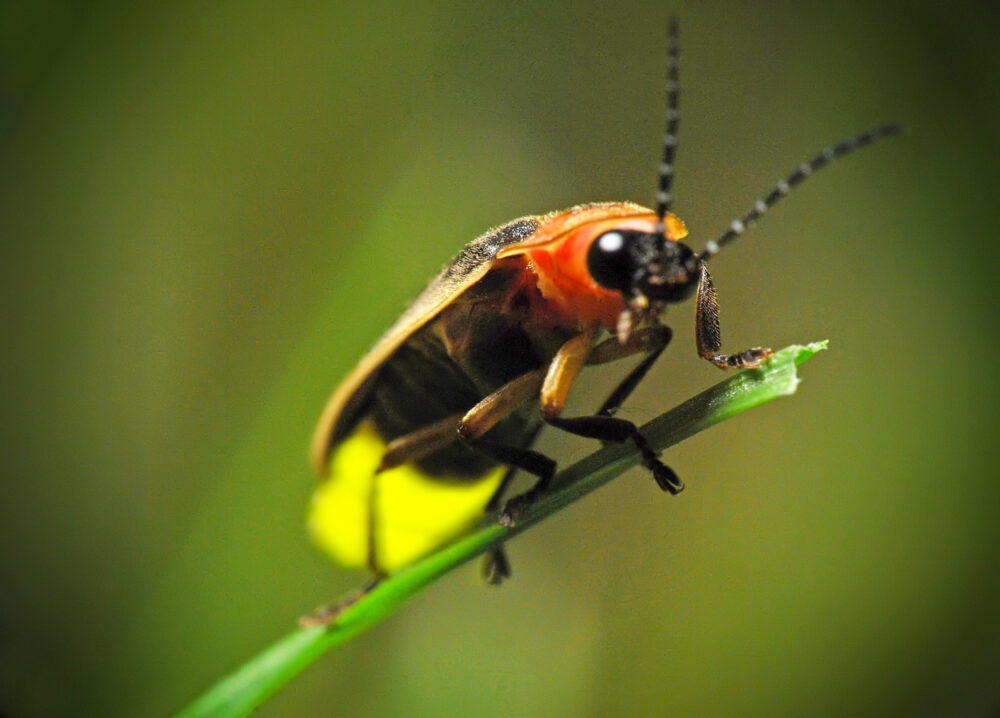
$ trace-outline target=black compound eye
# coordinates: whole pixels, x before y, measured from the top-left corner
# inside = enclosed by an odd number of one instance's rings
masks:
[[[630,241],[628,235],[620,231],[612,230],[597,237],[590,246],[587,258],[587,267],[592,278],[603,287],[624,292],[631,287],[634,280],[634,268],[630,250]]]

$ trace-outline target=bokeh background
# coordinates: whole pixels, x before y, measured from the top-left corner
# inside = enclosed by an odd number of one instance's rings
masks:
[[[668,454],[689,489],[676,499],[662,495],[636,470],[512,543],[515,579],[499,590],[484,589],[473,566],[446,577],[385,623],[320,662],[259,711],[259,716],[997,715],[1000,703],[1000,492],[995,373],[1000,65],[996,3],[484,3],[131,3],[10,0],[0,10],[0,261],[3,322],[3,472],[0,505],[0,711],[5,718],[168,715],[229,669],[293,627],[298,616],[360,583],[362,576],[338,571],[307,543],[302,521],[313,481],[305,459],[309,433],[329,391],[436,269],[477,233],[515,217],[593,200],[651,200],[661,127],[664,26],[672,9],[682,20],[682,124],[675,206],[699,248],[779,178],[824,144],[887,119],[906,122],[906,135],[848,158],[812,179],[713,264],[728,349],[830,338],[831,350],[803,367],[800,392],[693,438]],[[625,414],[642,421],[722,378],[693,351],[692,306],[671,312],[675,342]],[[621,368],[610,368],[573,399],[581,411],[609,389]],[[593,447],[549,434],[541,445],[565,460]]]

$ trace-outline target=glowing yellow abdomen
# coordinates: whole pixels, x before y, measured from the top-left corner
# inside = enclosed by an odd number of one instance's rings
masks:
[[[309,510],[308,525],[312,540],[339,564],[348,568],[363,568],[369,565],[369,552],[372,545],[376,547],[375,568],[381,573],[391,573],[423,556],[463,532],[482,518],[483,509],[498,488],[506,469],[498,466],[479,479],[451,480],[428,476],[410,463],[375,474],[387,443],[364,421],[348,437],[334,448],[329,460],[327,477],[316,490]]]

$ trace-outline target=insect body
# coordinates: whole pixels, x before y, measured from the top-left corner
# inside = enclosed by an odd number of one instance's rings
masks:
[[[313,501],[309,524],[315,541],[343,566],[368,567],[378,576],[391,573],[457,535],[498,503],[512,469],[521,469],[539,478],[534,489],[508,503],[501,518],[511,522],[522,508],[547,489],[556,463],[529,446],[544,423],[572,433],[605,441],[634,441],[659,487],[674,494],[684,487],[674,472],[663,463],[631,422],[612,416],[668,344],[671,334],[658,320],[665,306],[696,296],[696,347],[701,356],[721,368],[754,367],[770,356],[770,349],[754,348],[733,354],[722,353],[717,297],[705,262],[742,232],[795,185],[835,157],[898,131],[898,125],[884,125],[829,147],[787,177],[699,253],[684,244],[685,224],[669,211],[678,115],[676,23],[672,23],[668,56],[667,118],[655,211],[630,203],[597,203],[511,221],[473,240],[440,272],[332,395],[315,432],[311,460],[322,481]],[[583,367],[639,354],[645,356],[592,416],[562,417],[568,393]],[[499,553],[493,563],[501,574],[508,569]]]

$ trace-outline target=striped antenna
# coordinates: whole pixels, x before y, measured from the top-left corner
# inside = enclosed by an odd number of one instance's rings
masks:
[[[655,233],[658,237],[664,234],[664,218],[672,203],[672,198],[670,193],[673,176],[673,164],[676,150],[679,119],[679,84],[678,79],[679,57],[678,24],[676,16],[671,16],[668,27],[666,97],[666,126],[663,138],[662,158],[658,170],[658,188],[655,199],[656,203],[657,223]]]
[[[777,183],[765,197],[756,201],[752,209],[740,218],[733,221],[728,229],[717,238],[706,243],[705,249],[696,256],[696,261],[703,261],[718,253],[721,247],[737,238],[752,224],[791,190],[814,172],[830,163],[834,159],[843,156],[883,138],[897,135],[903,127],[897,123],[889,123],[871,129],[827,147],[809,161],[801,165],[785,179]]]

